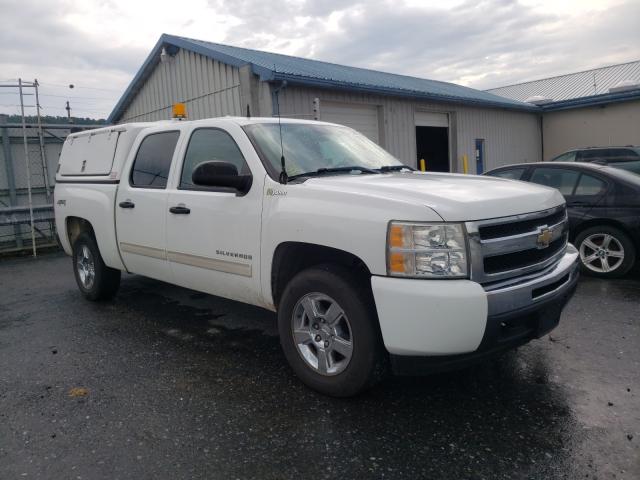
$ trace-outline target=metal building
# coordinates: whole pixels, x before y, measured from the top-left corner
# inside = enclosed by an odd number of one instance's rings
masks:
[[[626,63],[542,79],[488,90],[488,92],[514,100],[535,102],[542,110],[543,140],[543,160],[548,160],[568,150],[594,146],[609,146],[640,145],[640,60]]]
[[[279,112],[283,117],[318,119],[347,125],[358,130],[408,164],[419,167],[424,158],[427,170],[463,172],[468,164],[468,173],[475,173],[505,164],[541,160],[540,109],[533,105],[454,84],[346,66],[189,39],[165,34],[159,40],[110,115],[110,123],[170,119],[172,103],[186,102],[189,119],[230,115],[273,116]]]

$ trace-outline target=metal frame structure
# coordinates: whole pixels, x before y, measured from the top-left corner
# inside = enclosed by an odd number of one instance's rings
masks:
[[[48,167],[47,167],[44,138],[41,119],[41,107],[39,102],[38,81],[29,82],[18,79],[18,84],[4,84],[0,86],[4,88],[17,88],[20,102],[21,123],[27,183],[29,220],[31,239],[32,255],[37,257],[36,230],[36,222],[34,217],[33,186],[44,186],[47,206],[51,204],[51,187],[49,183]],[[30,157],[25,108],[34,108],[35,112],[38,143],[39,148],[37,158],[32,161],[32,155]],[[8,135],[3,135],[3,146],[6,142],[5,153],[6,158],[10,148]],[[14,223],[16,230],[18,247],[22,242],[22,236],[18,224]],[[35,104],[31,105],[25,105],[25,96],[34,96]],[[55,228],[53,220],[49,220],[51,235],[55,237]],[[25,93],[26,89],[32,89],[34,93]],[[39,176],[42,182],[37,181]],[[8,158],[4,160],[9,163]]]
[[[1,83],[0,87],[14,90],[20,101],[19,105],[21,118],[19,123],[7,123],[6,118],[0,114],[0,136],[7,180],[9,205],[0,206],[0,227],[13,227],[14,244],[0,244],[0,253],[30,249],[33,256],[36,257],[38,247],[57,245],[53,207],[53,185],[49,175],[46,146],[51,142],[62,144],[68,131],[94,129],[105,125],[46,124],[42,123],[38,81],[29,82],[18,79],[17,83]],[[16,174],[11,141],[20,137],[9,133],[21,130],[21,139],[25,158],[26,190],[28,197],[27,205],[19,201],[20,188],[16,184]],[[22,225],[27,225],[30,229],[30,244],[24,240]],[[34,122],[27,122],[29,108],[33,109]],[[34,102],[29,102],[25,97],[33,97]],[[64,134],[59,134],[54,130],[65,130]]]

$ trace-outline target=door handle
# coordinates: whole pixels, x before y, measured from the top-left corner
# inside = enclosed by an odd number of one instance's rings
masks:
[[[182,205],[180,205],[176,206],[170,207],[169,211],[174,214],[188,214],[190,213],[190,209]]]
[[[581,207],[590,205],[590,203],[581,201],[575,201],[573,202],[569,202],[567,205],[567,206],[572,207]]]
[[[119,207],[126,209],[133,209],[135,206],[135,204],[129,200],[127,200],[119,203]]]

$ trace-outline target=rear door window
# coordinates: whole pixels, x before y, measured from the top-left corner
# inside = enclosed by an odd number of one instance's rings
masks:
[[[590,150],[584,150],[577,153],[576,161],[580,161],[589,162],[597,160],[604,160],[609,157],[609,149],[594,149]]]
[[[521,180],[522,176],[526,169],[527,168],[521,167],[523,168],[517,168],[502,170],[495,172],[489,173],[490,177],[491,176],[508,179]]]
[[[580,175],[578,171],[560,168],[549,168],[541,167],[539,168],[535,168],[530,180],[531,182],[555,188],[559,190],[564,196],[571,196]]]
[[[575,196],[595,196],[600,195],[606,191],[608,185],[604,181],[590,175],[582,174],[579,181],[575,191]]]
[[[632,149],[624,148],[613,148],[609,150],[609,158],[615,160],[621,158],[627,158],[631,160],[638,158],[638,154]]]
[[[171,131],[151,134],[144,138],[139,147],[132,167],[131,178],[131,186],[142,188],[155,188],[162,189],[166,188],[168,178],[171,164],[176,145],[179,137],[179,131]]]

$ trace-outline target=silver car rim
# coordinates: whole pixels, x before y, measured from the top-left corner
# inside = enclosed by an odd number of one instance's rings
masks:
[[[353,352],[353,342],[351,326],[345,313],[338,303],[330,297],[321,293],[310,293],[305,295],[298,301],[293,310],[292,321],[292,331],[294,342],[299,353],[309,367],[321,375],[329,376],[338,374],[345,370],[349,363]]]
[[[587,269],[599,273],[605,273],[614,271],[623,263],[625,254],[622,244],[619,240],[610,234],[602,233],[596,233],[585,238],[581,243],[579,251],[582,262]]]
[[[77,257],[76,267],[77,269],[78,275],[82,284],[85,289],[90,290],[93,286],[95,279],[95,265],[93,256],[88,246],[82,245],[81,249]]]

